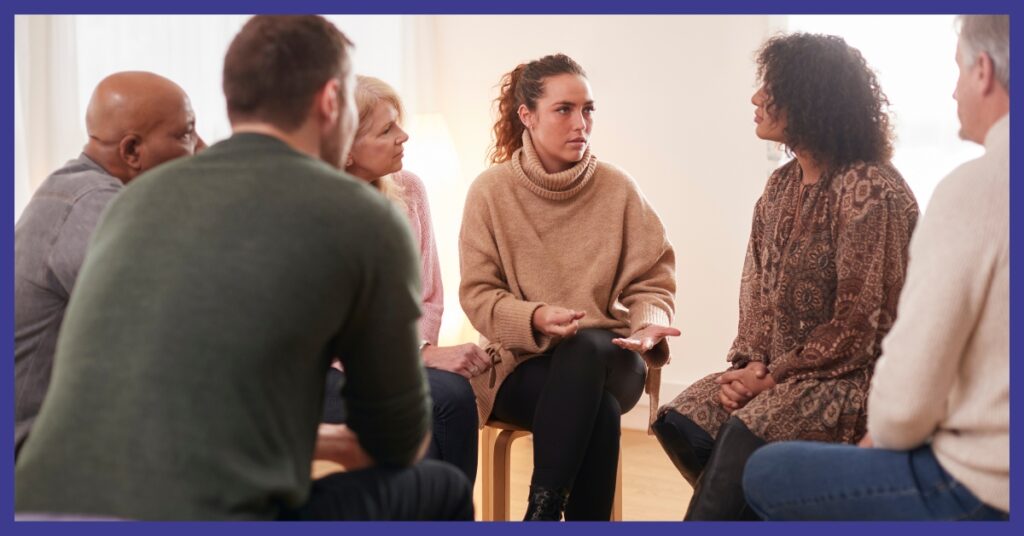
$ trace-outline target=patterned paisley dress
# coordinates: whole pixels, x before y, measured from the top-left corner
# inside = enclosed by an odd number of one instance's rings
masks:
[[[890,163],[857,163],[823,175],[817,183],[801,187],[802,171],[795,159],[774,171],[756,205],[741,283],[738,332],[727,357],[733,370],[754,361],[764,362],[777,384],[734,413],[755,434],[768,442],[797,439],[853,443],[865,434],[867,394],[874,365],[880,354],[880,343],[893,324],[907,266],[909,241],[919,215],[917,202],[905,181]],[[718,372],[696,382],[658,412],[679,411],[714,436],[731,414],[718,403]]]

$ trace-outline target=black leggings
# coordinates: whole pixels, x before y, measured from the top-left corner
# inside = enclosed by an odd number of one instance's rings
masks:
[[[583,329],[544,355],[524,362],[505,380],[496,396],[492,418],[532,430],[534,440],[534,469],[531,485],[571,491],[564,517],[568,520],[594,520],[607,521],[610,517],[614,495],[620,435],[620,416],[634,407],[643,391],[646,370],[639,355],[610,343],[617,335],[602,329]]]

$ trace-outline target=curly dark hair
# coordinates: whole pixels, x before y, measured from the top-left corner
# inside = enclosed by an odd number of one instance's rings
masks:
[[[893,134],[888,111],[889,101],[879,85],[875,74],[857,49],[850,46],[839,36],[796,33],[772,37],[759,50],[757,56],[757,76],[768,96],[766,107],[770,114],[780,114],[786,121],[783,142],[790,152],[801,151],[828,168],[842,167],[857,161],[876,162],[889,160],[892,155]]]

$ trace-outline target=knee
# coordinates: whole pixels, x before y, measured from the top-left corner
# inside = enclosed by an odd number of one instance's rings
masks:
[[[599,363],[605,363],[618,347],[610,342],[615,335],[604,329],[589,328],[580,330],[573,336],[560,343],[559,358],[563,360],[574,360],[589,365],[585,368],[604,371],[603,367],[595,366],[595,360]]]
[[[684,445],[694,452],[701,463],[706,463],[715,442],[711,435],[688,417],[674,410],[670,409],[662,413],[652,426],[652,430],[660,443],[665,447],[674,449]]]
[[[775,488],[781,481],[779,477],[784,477],[794,467],[798,465],[800,454],[796,446],[786,443],[775,443],[763,447],[755,451],[747,461],[743,472],[742,483],[743,490],[748,502],[762,517],[767,513],[768,503],[772,497],[776,497],[780,490]]]
[[[667,441],[671,441],[680,435],[679,433],[668,420],[669,416],[674,411],[669,410],[660,413],[657,418],[651,426],[652,433],[663,446]]]
[[[435,369],[427,369],[431,391],[431,395],[436,412],[447,416],[454,415],[472,415],[476,422],[476,398],[469,381],[465,378],[457,374]]]
[[[422,460],[416,467],[422,482],[429,483],[432,490],[427,496],[432,496],[444,501],[444,505],[440,509],[444,511],[436,518],[441,519],[466,519],[466,512],[468,512],[468,519],[472,520],[472,506],[473,496],[472,486],[464,473],[451,464],[434,460]]]

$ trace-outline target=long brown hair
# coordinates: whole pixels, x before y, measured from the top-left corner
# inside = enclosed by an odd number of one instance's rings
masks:
[[[519,107],[525,104],[530,111],[536,110],[536,101],[544,95],[544,81],[547,77],[563,74],[572,74],[587,77],[582,67],[566,54],[552,54],[519,66],[502,76],[499,96],[495,101],[498,111],[498,116],[493,128],[494,144],[487,157],[493,163],[501,163],[509,160],[514,152],[522,146],[522,135],[525,128],[518,116]]]

